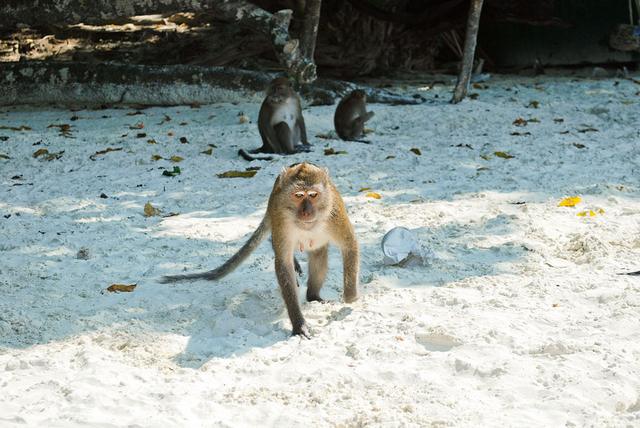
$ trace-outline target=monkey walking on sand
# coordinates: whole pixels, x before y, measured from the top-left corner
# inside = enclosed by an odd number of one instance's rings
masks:
[[[258,118],[258,128],[263,143],[260,148],[247,152],[242,149],[237,153],[247,160],[270,160],[270,157],[255,157],[248,154],[263,153],[290,154],[309,150],[310,145],[307,138],[305,123],[302,114],[300,98],[291,85],[290,81],[284,77],[273,79],[267,90],[266,97],[261,106]]]
[[[307,252],[309,263],[309,273],[306,296],[306,301],[321,301],[320,292],[328,270],[328,243],[334,243],[341,250],[343,262],[343,298],[348,304],[358,298],[359,250],[353,227],[349,219],[342,197],[328,175],[328,171],[309,163],[299,163],[283,170],[276,180],[268,202],[267,211],[259,226],[242,248],[227,261],[216,269],[207,272],[162,277],[162,282],[172,282],[197,279],[218,280],[231,272],[244,261],[271,232],[275,261],[275,272],[293,329],[293,335],[301,335],[308,338],[309,332],[298,301],[294,253],[296,249]]]
[[[337,106],[334,116],[334,126],[339,137],[344,140],[351,141],[355,141],[369,144],[369,141],[358,139],[364,135],[364,126],[366,122],[374,116],[374,112],[366,112],[366,93],[362,90],[354,90],[343,98]]]

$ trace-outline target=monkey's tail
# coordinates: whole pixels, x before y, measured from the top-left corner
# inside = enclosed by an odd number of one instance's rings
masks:
[[[201,279],[210,280],[217,280],[225,276],[234,270],[249,256],[268,235],[270,230],[270,225],[265,217],[246,243],[228,260],[218,268],[205,272],[191,274],[163,276],[160,280],[161,283],[168,283],[182,281],[189,281]]]

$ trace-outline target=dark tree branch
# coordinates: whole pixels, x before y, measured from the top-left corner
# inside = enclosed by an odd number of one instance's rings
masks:
[[[461,68],[458,79],[451,102],[456,103],[460,102],[467,94],[470,82],[477,41],[481,11],[482,10],[483,0],[470,0],[470,7],[467,24],[464,49]]]

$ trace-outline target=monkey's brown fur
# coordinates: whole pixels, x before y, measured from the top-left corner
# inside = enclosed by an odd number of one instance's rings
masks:
[[[334,243],[341,250],[343,261],[343,298],[348,304],[358,298],[359,250],[354,230],[339,192],[330,179],[327,171],[309,163],[300,163],[283,170],[276,180],[269,199],[266,213],[261,223],[243,247],[221,266],[211,271],[186,275],[166,276],[162,278],[162,282],[202,279],[217,280],[231,272],[245,260],[250,254],[271,232],[275,261],[275,272],[293,329],[293,335],[310,336],[298,302],[296,274],[294,266],[294,253],[296,249],[308,252],[309,272],[306,297],[307,301],[321,301],[320,290],[325,279],[328,267],[328,243]]]
[[[357,141],[364,134],[364,123],[374,116],[374,112],[366,112],[366,93],[362,90],[354,90],[343,98],[337,106],[334,116],[334,126],[339,137],[344,140]]]

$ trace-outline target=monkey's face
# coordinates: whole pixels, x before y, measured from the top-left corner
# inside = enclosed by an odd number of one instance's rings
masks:
[[[267,92],[267,98],[270,103],[275,104],[280,104],[286,101],[286,100],[291,94],[292,89],[289,81],[285,78],[278,78],[271,82],[271,84]]]
[[[352,90],[351,97],[354,99],[363,100],[361,101],[366,102],[366,93],[362,90],[354,90],[353,92]]]
[[[302,186],[295,186],[290,193],[290,199],[295,211],[295,220],[297,225],[304,229],[311,229],[320,219],[320,213],[326,211],[326,202],[325,187],[321,185],[315,185],[310,187]]]

